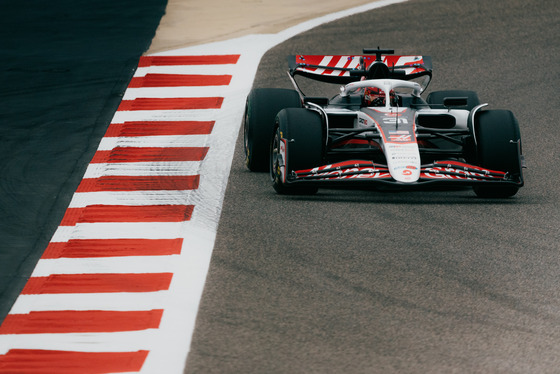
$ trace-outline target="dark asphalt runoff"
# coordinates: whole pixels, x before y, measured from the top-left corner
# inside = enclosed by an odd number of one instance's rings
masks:
[[[24,1],[3,1],[0,12],[0,322],[4,319],[55,231],[86,168],[115,112],[142,53],[147,50],[165,9],[167,0],[59,0],[46,3],[40,0]]]
[[[254,85],[258,87],[288,87],[286,55],[298,53],[321,54],[360,54],[363,47],[394,48],[398,54],[421,54],[433,57],[434,79],[429,89],[472,89],[493,108],[511,109],[519,119],[528,167],[525,171],[526,185],[512,200],[477,199],[471,190],[402,192],[323,190],[311,197],[279,196],[274,193],[266,174],[249,173],[243,165],[242,136],[238,140],[213,256],[185,373],[557,373],[560,367],[560,165],[560,108],[559,104],[560,8],[556,0],[471,0],[413,0],[336,21],[301,34],[272,49],[263,59]]]

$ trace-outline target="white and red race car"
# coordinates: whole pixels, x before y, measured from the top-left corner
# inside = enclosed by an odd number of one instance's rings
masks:
[[[247,167],[253,171],[269,171],[273,186],[279,194],[313,194],[322,186],[353,184],[387,184],[403,188],[430,185],[450,185],[455,184],[472,186],[477,196],[504,198],[513,196],[524,183],[522,174],[523,160],[518,122],[509,110],[486,110],[475,92],[454,90],[431,92],[425,100],[420,96],[429,84],[432,74],[431,58],[427,56],[395,56],[393,50],[363,49],[363,56],[303,55],[289,56],[289,76],[296,89],[261,88],[253,89],[248,96],[244,119],[244,141]],[[305,96],[296,81],[297,75],[327,83],[343,84],[339,93],[330,98]]]

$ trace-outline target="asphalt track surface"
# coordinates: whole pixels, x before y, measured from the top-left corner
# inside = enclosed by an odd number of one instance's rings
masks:
[[[556,372],[558,367],[560,300],[558,289],[560,205],[557,185],[559,166],[557,89],[559,81],[557,65],[560,10],[554,1],[442,1],[414,0],[323,25],[284,43],[265,55],[254,86],[288,87],[285,55],[296,53],[359,53],[362,47],[394,48],[400,53],[432,55],[435,72],[431,90],[451,88],[473,89],[494,108],[512,108],[520,122],[527,162],[526,185],[515,198],[507,200],[479,200],[470,190],[407,192],[324,190],[314,197],[275,196],[266,175],[249,173],[243,166],[242,146],[238,143],[214,253],[186,371],[212,373],[265,372],[269,373],[476,372]],[[49,4],[13,3],[14,13],[2,10],[1,39],[9,48],[2,48],[0,152],[1,187],[0,316],[4,316],[48,242],[118,104],[139,57],[148,44],[166,4],[161,1],[99,2],[56,2],[68,9],[62,16]],[[116,14],[118,19],[86,27]],[[58,42],[46,37],[55,27]],[[71,46],[61,52],[61,38]]]
[[[76,1],[60,0],[46,5],[41,1],[14,1],[3,5],[0,14],[0,128],[0,322],[4,319],[55,231],[82,176],[116,110],[141,55],[148,49],[166,5],[166,0],[125,0],[117,2],[108,0]]]
[[[295,37],[269,51],[262,60],[254,85],[258,87],[288,87],[286,55],[297,53],[333,54],[360,53],[363,47],[395,48],[397,53],[431,55],[434,62],[434,80],[429,89],[473,89],[493,108],[511,108],[520,122],[525,156],[529,168],[525,170],[526,185],[514,198],[505,200],[477,199],[471,190],[403,192],[322,190],[312,198],[274,195],[266,174],[249,173],[243,166],[241,136],[238,140],[213,256],[186,369],[186,373],[428,373],[447,372],[492,373],[557,372],[560,365],[558,350],[560,346],[560,260],[559,145],[558,69],[560,8],[554,0],[460,1],[413,0],[332,22]]]

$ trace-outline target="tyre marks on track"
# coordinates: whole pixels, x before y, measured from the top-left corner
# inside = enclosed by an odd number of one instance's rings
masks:
[[[155,56],[142,57],[134,77],[57,230],[27,284],[0,328],[0,373],[55,373],[182,372],[209,262],[231,158],[229,154],[221,155],[224,134],[234,134],[228,146],[232,152],[241,117],[238,109],[231,112],[228,108],[240,108],[239,100],[228,98],[246,95],[250,82],[237,89],[230,84],[239,70],[239,54],[225,55]],[[223,156],[226,166],[215,167]]]

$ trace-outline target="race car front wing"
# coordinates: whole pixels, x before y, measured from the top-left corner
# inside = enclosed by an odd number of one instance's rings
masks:
[[[398,182],[392,177],[387,165],[377,164],[371,161],[351,160],[322,166],[310,169],[293,171],[287,175],[287,183],[307,182],[314,184],[326,184],[340,182],[380,182],[398,185],[417,185],[429,183],[436,183],[447,184],[454,183],[471,185],[482,183],[503,183],[523,186],[523,181],[521,176],[512,175],[506,172],[491,170],[461,162],[452,160],[438,161],[421,166],[419,179],[409,183]]]

